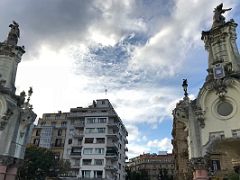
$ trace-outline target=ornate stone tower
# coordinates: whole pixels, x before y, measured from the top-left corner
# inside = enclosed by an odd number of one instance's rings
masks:
[[[25,92],[23,92],[19,95],[15,95],[15,81],[17,69],[18,64],[21,60],[22,55],[25,53],[24,47],[17,46],[17,42],[19,37],[19,26],[14,20],[12,24],[8,25],[11,29],[8,35],[7,40],[0,44],[0,180],[14,180],[16,175],[18,166],[21,161],[24,157],[26,144],[29,136],[29,131],[32,124],[36,117],[36,114],[32,111],[32,107],[29,103],[32,92],[32,87],[28,92],[28,97],[26,102],[25,99]]]
[[[223,9],[223,4],[221,4],[215,8],[212,28],[208,31],[202,31],[202,39],[205,43],[205,47],[208,52],[208,76],[196,99],[192,101],[186,96],[185,96],[184,100],[179,103],[174,111],[174,118],[178,121],[184,122],[186,126],[185,131],[188,131],[188,149],[189,157],[193,170],[193,179],[207,179],[210,177],[218,177],[222,178],[226,177],[231,173],[235,171],[239,173],[240,161],[240,123],[239,119],[240,115],[240,57],[236,43],[236,30],[237,24],[232,20],[225,22],[225,18],[221,14],[232,9]]]

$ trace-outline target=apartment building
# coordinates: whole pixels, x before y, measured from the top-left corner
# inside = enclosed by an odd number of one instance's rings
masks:
[[[43,114],[42,118],[39,118],[37,126],[34,127],[32,133],[30,144],[50,149],[55,153],[55,157],[58,159],[62,159],[63,158],[64,146],[67,128],[67,117],[69,113],[63,113],[60,111],[57,113],[47,113]]]
[[[115,111],[108,99],[95,100],[90,106],[85,108],[79,107],[70,109],[70,112],[46,113],[40,118],[37,125],[33,129],[31,140],[30,144],[50,149],[56,154],[56,158],[66,159],[71,162],[71,169],[64,179],[96,179],[119,180],[125,180],[126,173],[125,170],[125,160],[127,159],[126,152],[127,151],[126,144],[128,143],[127,138],[128,133],[120,118]]]
[[[139,156],[129,159],[127,170],[128,168],[130,177],[132,173],[134,174],[138,173],[146,178],[150,180],[169,179],[173,179],[174,173],[174,158],[173,154],[164,153],[158,154],[160,155],[147,153],[148,154],[143,154]]]
[[[128,133],[125,127],[109,101],[110,100],[105,99],[93,101],[92,105],[86,108],[79,107],[70,109],[68,117],[69,122],[66,134],[66,141],[64,149],[64,159],[70,159],[72,169],[69,175],[75,177],[82,179],[97,179],[120,180],[124,180],[126,175],[125,168],[125,160],[127,159],[126,152],[127,150],[126,145],[128,142],[126,138]]]

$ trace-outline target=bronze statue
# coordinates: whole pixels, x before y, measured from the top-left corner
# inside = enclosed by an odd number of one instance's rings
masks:
[[[11,28],[11,29],[9,33],[7,38],[6,43],[12,45],[17,45],[18,39],[19,37],[20,39],[20,32],[18,22],[17,24],[14,20],[13,23],[8,26]]]
[[[233,8],[223,9],[223,3],[221,3],[221,4],[217,6],[214,10],[213,23],[212,28],[222,25],[225,23],[225,18],[222,14],[226,12],[227,11],[229,11]]]

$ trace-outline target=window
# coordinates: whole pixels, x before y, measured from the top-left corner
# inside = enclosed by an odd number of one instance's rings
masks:
[[[40,126],[41,124],[41,126],[46,125],[46,122],[44,121],[42,122],[41,122]]]
[[[73,147],[72,149],[72,153],[81,153],[81,148],[77,147]]]
[[[86,144],[89,143],[93,143],[94,138],[85,138],[85,142]]]
[[[56,126],[56,122],[51,122],[52,127],[53,126]]]
[[[105,128],[97,128],[97,132],[100,133],[105,133]]]
[[[211,170],[214,172],[221,169],[220,166],[220,160],[211,160]]]
[[[36,131],[36,136],[40,136],[40,130],[38,128]]]
[[[75,159],[74,162],[74,166],[79,166],[80,164],[80,159]]]
[[[95,148],[95,154],[104,154],[104,148]]]
[[[82,139],[79,138],[77,144],[78,145],[82,145]]]
[[[95,118],[87,118],[87,124],[91,124],[95,123]]]
[[[86,133],[95,133],[95,128],[86,128]]]
[[[233,137],[237,137],[240,136],[240,129],[235,129],[237,130],[232,130],[232,135]]]
[[[57,160],[61,159],[60,158],[60,153],[55,153],[54,155],[54,159]]]
[[[105,142],[105,138],[96,138],[96,143],[100,144],[104,144]]]
[[[55,142],[55,147],[61,147],[62,145],[62,139],[56,139]]]
[[[62,134],[62,129],[59,129],[58,132],[58,136],[61,136]]]
[[[90,178],[90,175],[91,171],[89,170],[83,170],[82,173],[82,177],[85,178]]]
[[[94,171],[94,178],[102,178],[103,172],[104,171]]]
[[[38,146],[40,141],[39,139],[34,139],[33,144]]]
[[[98,123],[106,123],[106,118],[98,118]]]
[[[104,160],[102,159],[95,159],[94,164],[95,165],[103,165]]]
[[[69,132],[70,135],[73,135],[74,133],[74,129],[70,129]]]
[[[67,124],[66,120],[65,122],[64,120],[61,124],[61,126],[66,126]]]
[[[83,165],[91,165],[92,159],[83,159]]]
[[[85,148],[83,152],[83,154],[92,154],[93,149],[91,148]]]
[[[68,139],[68,144],[72,144],[72,139]]]
[[[209,139],[211,140],[216,138],[223,139],[224,139],[225,136],[223,131],[218,131],[220,132],[210,132],[209,135]]]

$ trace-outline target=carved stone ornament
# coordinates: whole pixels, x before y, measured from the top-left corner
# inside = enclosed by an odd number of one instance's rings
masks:
[[[4,130],[8,122],[8,121],[13,114],[13,113],[9,108],[6,113],[3,113],[5,114],[1,117],[0,122],[0,130]]]
[[[217,95],[220,97],[218,98],[224,98],[224,97],[227,92],[227,87],[232,85],[234,81],[232,78],[223,78],[225,79],[220,79],[214,80],[210,82],[207,83],[206,88],[206,89],[211,90],[215,90]]]
[[[187,120],[188,118],[188,103],[184,100],[182,100],[178,103],[177,103],[176,107],[173,112],[173,116],[179,120]]]
[[[197,119],[199,123],[201,128],[204,128],[205,126],[205,119],[204,114],[205,116],[205,111],[202,110],[201,107],[197,106],[194,108],[194,113],[196,117],[196,119]]]
[[[196,157],[198,158],[193,158],[190,160],[190,164],[193,170],[208,169],[208,164],[207,160],[203,157]]]
[[[37,115],[30,109],[22,109],[21,112],[21,124],[22,124],[26,127],[33,123]]]

